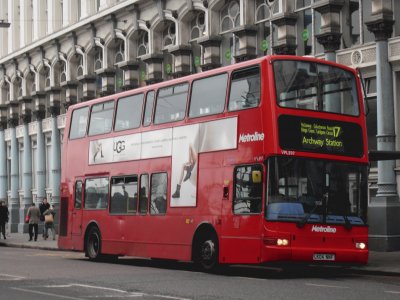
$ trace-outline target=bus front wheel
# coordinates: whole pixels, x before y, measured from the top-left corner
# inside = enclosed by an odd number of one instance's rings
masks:
[[[213,234],[207,234],[202,237],[198,242],[196,252],[196,257],[195,262],[199,268],[203,270],[208,272],[217,270],[218,264],[218,241],[217,237]]]
[[[89,259],[95,261],[100,259],[101,255],[101,238],[99,229],[97,227],[93,226],[94,227],[91,227],[86,238],[86,254]]]

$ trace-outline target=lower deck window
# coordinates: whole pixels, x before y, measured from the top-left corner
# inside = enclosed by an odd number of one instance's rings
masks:
[[[129,176],[125,177],[116,177],[112,178],[111,183],[110,213],[115,214],[135,214],[137,211],[138,199],[138,195],[137,191],[138,189],[137,180],[137,176]]]
[[[91,179],[86,179],[85,184],[85,190],[84,209],[103,209],[107,208],[108,202],[109,178],[89,178]]]

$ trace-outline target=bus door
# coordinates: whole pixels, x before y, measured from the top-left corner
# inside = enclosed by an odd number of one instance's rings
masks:
[[[264,173],[262,164],[256,164],[252,165],[243,165],[235,167],[233,171],[233,189],[232,196],[225,197],[223,201],[222,218],[221,251],[222,249],[222,262],[231,263],[259,263],[261,256],[261,243],[263,184],[263,175]]]
[[[73,235],[81,235],[82,233],[82,212],[83,184],[83,179],[79,178],[77,178],[74,185],[74,195],[72,208],[71,233]]]

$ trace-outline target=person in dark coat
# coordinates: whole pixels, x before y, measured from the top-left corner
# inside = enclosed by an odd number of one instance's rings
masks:
[[[45,197],[39,205],[40,215],[40,221],[44,222],[45,220],[44,212],[48,210],[50,208],[50,204],[48,202],[46,198]],[[45,230],[45,226],[43,226],[43,233],[42,235],[45,240],[46,237]]]
[[[29,241],[32,241],[33,234],[34,236],[34,240],[37,241],[38,231],[38,225],[40,217],[40,212],[39,208],[35,206],[35,203],[32,203],[31,207],[28,210],[27,215],[29,219],[29,237],[30,237]],[[34,234],[33,232],[34,230]]]
[[[4,239],[6,239],[5,230],[5,226],[9,219],[9,211],[7,206],[6,206],[4,201],[1,201],[0,204],[0,232],[3,236]]]

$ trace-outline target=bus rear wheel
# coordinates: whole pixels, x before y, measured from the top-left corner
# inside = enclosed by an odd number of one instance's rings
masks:
[[[195,262],[198,267],[202,270],[208,272],[212,272],[217,270],[218,266],[219,249],[218,248],[218,241],[217,237],[213,234],[209,234],[202,237],[199,241],[196,248],[196,257]]]
[[[100,232],[98,228],[94,226],[95,227],[91,227],[87,235],[85,244],[86,250],[86,254],[89,259],[95,261],[99,260],[101,257],[101,239]]]

